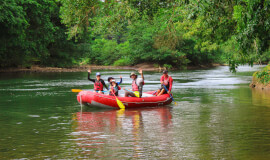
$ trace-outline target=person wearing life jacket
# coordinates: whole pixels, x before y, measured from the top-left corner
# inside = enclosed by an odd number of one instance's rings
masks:
[[[90,68],[88,71],[88,80],[93,82],[94,84],[94,89],[96,93],[102,93],[103,95],[103,87],[105,87],[108,91],[108,88],[105,83],[103,79],[99,78],[101,77],[101,75],[98,71],[96,74],[96,79],[92,79],[90,78],[91,70]]]
[[[108,77],[108,81],[111,86],[111,81],[115,79],[112,77]],[[120,85],[122,82],[122,76],[120,76],[120,82],[116,82],[117,85]],[[110,89],[110,86],[109,87]]]
[[[164,69],[163,74],[160,79],[161,84],[161,88],[158,90],[156,95],[159,96],[163,94],[167,94],[166,93],[170,94],[171,92],[173,81],[172,77],[168,75],[168,71],[166,69],[165,71]],[[168,93],[166,90],[163,85],[165,85],[168,91]]]
[[[111,88],[117,87],[117,92],[116,96],[118,96],[118,90],[121,90],[121,87],[118,85],[122,83],[122,76],[120,76],[120,82],[116,82],[114,78],[112,77],[108,77],[109,87],[109,88],[111,92]],[[114,87],[112,82],[116,83],[115,84],[115,85]],[[112,95],[114,94],[110,94],[108,95]]]
[[[113,96],[115,96],[113,95],[118,96],[118,91],[121,90],[121,87],[117,85],[116,81],[113,79],[109,82],[111,83],[110,86],[110,91],[109,95]]]
[[[139,91],[139,98],[143,97],[142,96],[142,91],[144,83],[144,78],[142,70],[140,68],[139,73],[141,74],[141,78],[137,78],[139,77],[133,72],[130,74],[130,78],[133,79],[132,84],[132,91],[134,92],[126,91],[125,93],[125,97],[138,97],[135,94],[136,91],[138,93]]]

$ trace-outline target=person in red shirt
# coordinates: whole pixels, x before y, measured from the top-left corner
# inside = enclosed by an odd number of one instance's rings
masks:
[[[156,95],[159,96],[163,94],[167,94],[166,93],[170,94],[171,92],[173,81],[172,77],[168,75],[168,71],[166,69],[165,71],[164,69],[163,74],[160,79],[161,84],[161,88],[158,90]],[[165,85],[168,91],[168,93],[166,90],[163,85]]]

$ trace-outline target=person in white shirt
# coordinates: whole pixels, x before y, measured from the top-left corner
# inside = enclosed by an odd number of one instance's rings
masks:
[[[133,79],[132,84],[132,91],[134,92],[126,91],[125,93],[125,97],[137,97],[136,95],[140,95],[138,97],[141,98],[142,96],[142,91],[144,83],[144,78],[142,70],[140,68],[139,73],[141,74],[141,78],[137,78],[139,77],[133,72],[130,74],[130,78],[132,78]],[[140,94],[136,94],[136,92],[138,93]]]

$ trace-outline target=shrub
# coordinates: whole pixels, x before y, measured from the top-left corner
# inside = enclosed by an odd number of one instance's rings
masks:
[[[270,65],[266,66],[262,71],[255,72],[253,76],[254,76],[258,79],[260,83],[266,84],[270,83]]]
[[[172,65],[168,64],[165,64],[162,66],[169,70],[172,69]]]
[[[116,60],[113,65],[116,66],[127,66],[131,65],[131,63],[129,59],[128,58],[126,59],[121,58],[123,59]]]

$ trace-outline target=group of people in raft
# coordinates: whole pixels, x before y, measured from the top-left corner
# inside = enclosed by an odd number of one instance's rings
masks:
[[[94,89],[96,93],[99,93],[104,94],[103,88],[105,87],[108,91],[109,89],[109,95],[114,96],[118,96],[118,91],[121,90],[120,84],[122,83],[122,76],[120,76],[120,82],[116,82],[114,78],[112,77],[108,77],[109,86],[108,88],[103,79],[101,79],[101,75],[98,71],[96,74],[96,79],[92,79],[90,78],[91,70],[90,68],[88,71],[88,80],[93,82],[94,84]],[[137,77],[139,76],[133,72],[130,75],[131,80],[132,78],[132,91],[131,91],[124,89],[125,91],[125,97],[137,97],[141,98],[142,96],[142,91],[144,83],[144,78],[142,70],[139,70],[141,77]],[[161,87],[156,91],[154,95],[157,96],[159,96],[166,93],[170,94],[171,92],[173,81],[172,77],[168,75],[168,71],[164,69],[163,74],[160,79]]]

